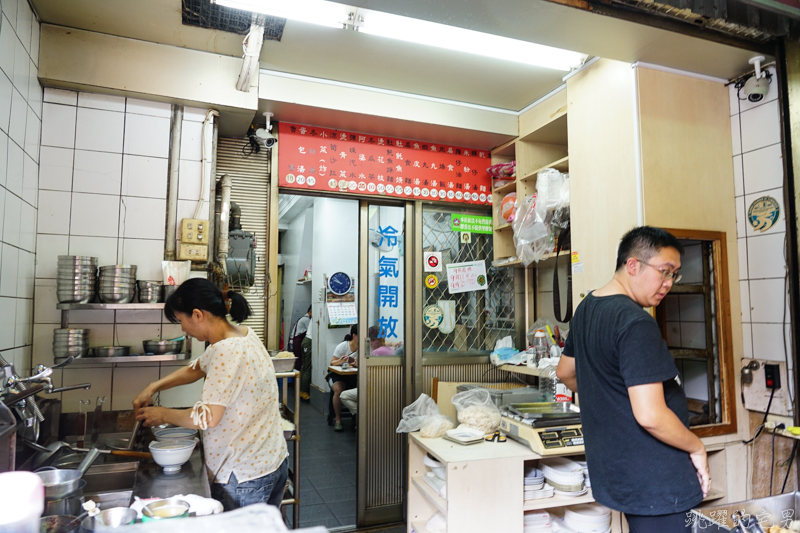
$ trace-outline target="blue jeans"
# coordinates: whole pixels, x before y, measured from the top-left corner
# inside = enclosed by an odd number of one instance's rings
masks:
[[[256,479],[243,482],[239,482],[232,472],[228,484],[214,483],[211,487],[211,497],[221,502],[225,512],[241,507],[257,503],[266,503],[280,508],[288,475],[288,458],[286,458],[278,469],[271,473]]]

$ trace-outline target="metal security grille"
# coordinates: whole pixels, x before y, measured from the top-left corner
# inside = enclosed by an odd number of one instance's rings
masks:
[[[253,13],[246,11],[213,4],[208,0],[182,0],[182,24],[196,26],[244,35],[250,31],[250,27],[253,17]],[[286,21],[284,18],[267,16],[264,36],[264,40],[280,41]]]
[[[365,471],[366,508],[372,508],[402,504],[404,493],[404,478],[406,471],[405,434],[397,433],[395,429],[399,423],[404,405],[400,385],[403,381],[404,370],[402,366],[365,366],[368,370],[367,381],[368,397],[371,404],[366,411],[369,436],[365,452],[367,459]]]
[[[232,178],[231,200],[242,208],[242,229],[255,235],[257,244],[256,257],[255,283],[252,287],[240,289],[253,309],[253,314],[244,324],[253,329],[265,343],[266,309],[266,238],[267,233],[270,165],[270,150],[265,150],[245,156],[241,148],[249,143],[244,139],[219,138],[217,148],[216,180],[226,173]]]
[[[437,251],[442,253],[442,272],[438,273],[439,285],[432,289],[423,288],[424,297],[423,308],[443,300],[455,301],[456,318],[454,331],[445,334],[438,329],[423,328],[422,348],[428,354],[434,353],[458,355],[487,353],[492,350],[497,339],[508,335],[515,336],[514,301],[514,272],[512,267],[498,268],[490,266],[492,254],[492,235],[471,233],[471,242],[462,242],[461,232],[451,231],[451,212],[432,208],[425,208],[422,217],[422,239],[423,251]],[[484,260],[486,263],[488,290],[456,294],[449,294],[445,264]],[[489,215],[489,212],[475,212],[476,215]]]

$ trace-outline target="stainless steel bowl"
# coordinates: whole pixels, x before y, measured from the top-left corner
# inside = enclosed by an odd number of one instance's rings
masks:
[[[82,294],[61,294],[57,295],[57,299],[59,303],[89,303],[93,301],[96,295],[94,291],[90,293]]]
[[[140,303],[158,303],[161,297],[160,291],[144,291],[140,290],[139,292],[138,299]]]
[[[74,335],[88,335],[91,329],[85,328],[57,328],[53,330],[55,335],[61,335],[65,334]]]
[[[90,349],[90,353],[92,357],[124,357],[129,355],[130,351],[130,346],[103,346],[101,347],[95,347]]]
[[[171,354],[177,354],[182,352],[184,340],[177,341],[155,340],[145,340],[143,343],[143,349],[146,354],[162,355]]]
[[[120,304],[131,303],[134,298],[134,294],[132,293],[125,295],[108,295],[100,294],[99,298],[102,303],[113,303]]]

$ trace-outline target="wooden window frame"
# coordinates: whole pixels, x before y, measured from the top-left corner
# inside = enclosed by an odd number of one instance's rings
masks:
[[[694,426],[690,428],[698,437],[707,437],[737,433],[736,402],[733,351],[727,243],[725,232],[664,228],[678,239],[712,241],[713,271],[715,283],[714,298],[716,306],[716,321],[719,365],[721,422],[713,424]]]

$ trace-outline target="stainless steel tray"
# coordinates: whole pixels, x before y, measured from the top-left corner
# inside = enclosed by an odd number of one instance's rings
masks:
[[[508,404],[509,411],[521,417],[527,419],[554,418],[573,418],[580,413],[579,407],[569,402],[539,402],[537,403],[516,403]]]

